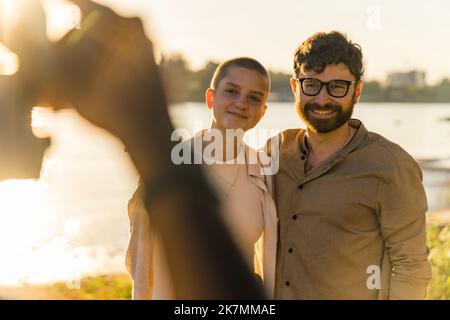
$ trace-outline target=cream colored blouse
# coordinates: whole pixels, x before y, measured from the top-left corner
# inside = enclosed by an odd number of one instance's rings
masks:
[[[215,188],[221,200],[223,218],[231,235],[235,240],[244,258],[252,269],[262,277],[268,297],[273,298],[275,270],[277,231],[277,220],[275,205],[272,199],[271,192],[266,183],[271,187],[271,176],[262,176],[259,171],[260,164],[220,164],[204,165],[206,174]],[[130,233],[130,240],[126,257],[126,266],[133,280],[133,299],[150,299],[159,300],[174,299],[173,286],[162,247],[157,233],[151,226],[149,217],[141,197],[137,191],[129,203]],[[257,152],[246,146],[246,152]]]

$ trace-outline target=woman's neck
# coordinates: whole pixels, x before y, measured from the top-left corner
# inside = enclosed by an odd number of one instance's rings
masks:
[[[241,151],[241,146],[243,142],[243,138],[244,132],[240,129],[235,130],[233,129],[221,130],[212,126],[204,132],[203,135],[208,134],[214,138],[208,139],[202,139],[203,146],[203,150],[209,146],[213,143],[215,152],[214,151],[213,157],[215,160],[222,161],[230,161],[237,158]]]

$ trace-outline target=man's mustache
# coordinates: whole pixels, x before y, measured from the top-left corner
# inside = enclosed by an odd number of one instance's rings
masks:
[[[342,107],[340,105],[329,103],[327,103],[324,105],[323,106],[317,103],[306,103],[305,106],[305,110],[312,110],[312,109],[320,111],[338,111],[342,110]]]

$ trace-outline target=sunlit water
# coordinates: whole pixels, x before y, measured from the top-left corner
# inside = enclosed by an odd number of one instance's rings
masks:
[[[75,281],[83,276],[101,273],[125,272],[124,257],[128,236],[127,202],[136,187],[137,174],[121,144],[117,140],[101,130],[95,128],[81,118],[73,111],[51,113],[41,110],[34,113],[33,129],[39,135],[51,135],[52,147],[46,152],[41,180],[4,181],[0,183],[0,285],[17,285],[31,283],[47,283],[57,281]],[[450,117],[450,105],[424,104],[359,104],[355,111],[355,117],[363,120],[369,130],[378,132],[401,145],[416,158],[427,158],[450,159],[450,122],[444,120]],[[270,104],[265,117],[248,138],[248,142],[256,147],[263,145],[267,138],[283,128],[302,126],[291,103]],[[171,114],[176,126],[193,132],[209,125],[210,111],[201,104],[185,104],[172,108]],[[425,171],[425,183],[431,209],[450,207],[450,174],[443,171]]]

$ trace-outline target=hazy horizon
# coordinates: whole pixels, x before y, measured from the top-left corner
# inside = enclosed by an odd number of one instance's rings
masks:
[[[184,56],[194,71],[200,69],[209,61],[219,62],[228,58],[245,55],[255,57],[269,69],[275,72],[290,73],[292,68],[292,56],[295,49],[299,44],[315,32],[336,30],[346,33],[350,39],[361,45],[364,54],[365,72],[365,79],[384,81],[388,73],[414,70],[426,72],[426,83],[433,85],[445,78],[450,78],[450,41],[448,40],[450,3],[443,0],[415,1],[400,0],[396,1],[376,0],[365,2],[354,0],[339,0],[331,2],[316,2],[301,0],[281,0],[277,2],[252,0],[242,1],[233,0],[221,1],[193,0],[189,1],[169,0],[97,0],[97,2],[108,5],[120,14],[127,16],[139,16],[143,21],[147,32],[154,42],[156,50],[164,55],[179,54]],[[57,38],[64,26],[74,20],[73,11],[58,9],[65,0],[42,0],[46,6],[49,36]],[[15,5],[17,1],[1,0],[9,9]],[[0,49],[0,68],[2,63],[2,54]],[[0,10],[7,11],[4,5]]]
[[[200,69],[207,60],[220,61],[234,56],[247,55],[255,57],[273,71],[290,72],[292,65],[292,56],[296,47],[309,36],[318,31],[338,30],[346,33],[355,42],[362,46],[367,80],[384,80],[387,74],[393,72],[415,70],[426,72],[428,84],[434,84],[443,78],[450,78],[450,41],[448,40],[450,3],[443,0],[417,1],[397,0],[399,1],[375,0],[366,2],[355,0],[341,0],[330,2],[318,2],[299,0],[282,0],[277,2],[252,0],[242,1],[215,1],[197,0],[187,1],[168,0],[164,1],[152,0],[145,1],[139,0],[98,0],[99,3],[109,4],[120,13],[128,15],[139,15],[143,20],[149,34],[154,40],[160,51],[166,53],[182,53],[191,63],[193,69]]]

